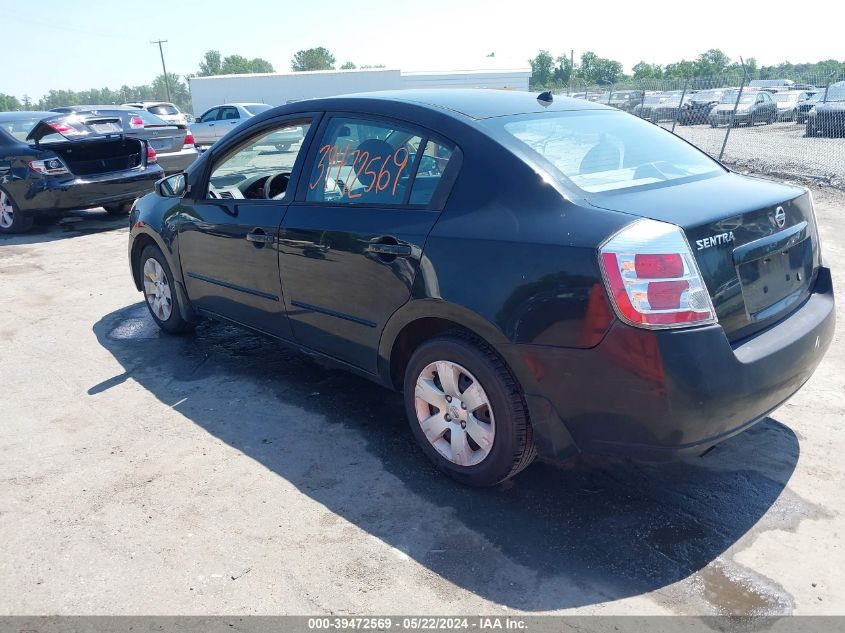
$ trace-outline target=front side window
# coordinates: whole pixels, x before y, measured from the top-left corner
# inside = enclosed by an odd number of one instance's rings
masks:
[[[310,121],[296,121],[261,133],[227,155],[214,165],[210,178],[206,198],[211,199],[263,199],[280,200],[284,197],[293,167],[301,149],[303,140],[310,125]]]
[[[722,167],[703,153],[672,134],[639,118],[615,111],[575,111],[571,112],[551,112],[538,115],[516,115],[493,119],[487,124],[505,132],[504,142],[509,143],[516,141],[525,145],[551,163],[566,180],[585,192],[594,193],[611,191],[724,172]]]
[[[310,171],[306,196],[306,201],[347,204],[427,205],[431,200],[452,152],[451,148],[412,130],[392,123],[346,118],[332,118],[329,123],[318,145],[314,163]]]
[[[213,108],[203,114],[200,118],[200,122],[204,123],[216,120],[219,113],[220,108]]]

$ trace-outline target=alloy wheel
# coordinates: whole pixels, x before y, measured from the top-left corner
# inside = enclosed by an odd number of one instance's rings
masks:
[[[14,211],[10,200],[4,192],[0,191],[0,228],[10,229],[14,222]]]
[[[415,390],[415,406],[418,423],[429,442],[445,459],[459,466],[474,466],[483,461],[492,449],[495,437],[495,423],[489,398],[480,383],[467,369],[456,363],[448,361],[436,361],[426,366],[417,378]]]
[[[165,322],[170,318],[172,311],[172,295],[166,273],[160,263],[155,258],[149,258],[144,262],[143,273],[143,281],[145,297],[152,312],[160,321]]]

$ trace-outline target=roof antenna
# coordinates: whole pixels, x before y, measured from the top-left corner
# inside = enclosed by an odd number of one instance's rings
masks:
[[[538,102],[544,107],[547,107],[552,104],[553,100],[553,96],[552,91],[548,90],[539,94],[537,97]]]

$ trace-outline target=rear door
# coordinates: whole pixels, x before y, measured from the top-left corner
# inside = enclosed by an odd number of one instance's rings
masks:
[[[238,109],[232,106],[224,106],[219,109],[215,131],[216,138],[221,138],[243,121],[239,112]]]
[[[273,122],[230,150],[212,158],[207,187],[191,200],[187,200],[178,222],[178,242],[181,266],[188,295],[197,308],[289,340],[291,335],[285,312],[279,275],[278,240],[279,226],[293,194],[302,152],[280,152],[267,145],[266,138],[276,132],[296,126],[309,129],[311,118],[298,115]]]
[[[372,373],[376,372],[378,341],[386,321],[409,297],[428,234],[439,216],[459,164],[459,154],[452,144],[414,126],[387,119],[338,114],[325,120],[318,131],[298,187],[297,197],[285,216],[280,233],[279,262],[291,327],[298,343]]]

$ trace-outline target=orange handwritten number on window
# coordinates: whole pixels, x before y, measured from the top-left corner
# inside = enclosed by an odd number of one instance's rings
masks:
[[[320,183],[320,182],[325,180],[328,157],[332,152],[334,146],[326,145],[318,149],[321,156],[317,166],[320,167],[320,174],[314,182],[309,183],[309,188],[312,190],[316,188]]]

